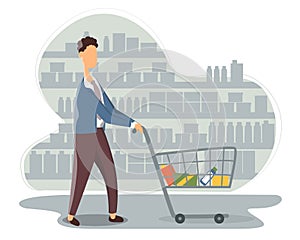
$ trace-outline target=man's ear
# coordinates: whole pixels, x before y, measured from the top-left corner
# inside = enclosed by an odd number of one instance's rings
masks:
[[[83,55],[83,54],[82,50],[81,52],[78,53],[78,55],[81,59]]]

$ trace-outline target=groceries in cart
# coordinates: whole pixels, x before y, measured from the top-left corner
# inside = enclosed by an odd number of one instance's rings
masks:
[[[188,150],[183,150],[167,152],[164,152],[156,154],[157,157],[161,156],[161,163],[158,164],[162,176],[165,182],[166,186],[170,188],[175,187],[189,187],[212,188],[227,188],[231,187],[235,158],[235,149],[228,147],[221,147],[219,148],[198,149]]]
[[[197,182],[198,176],[195,174],[177,173],[174,169],[174,168],[171,164],[167,165],[163,164],[161,166],[160,164],[161,171],[168,186],[197,186]],[[221,177],[223,176],[217,175],[216,176],[217,168],[215,167],[209,171],[206,175],[199,179],[199,186],[200,184],[205,186],[213,180],[212,185],[215,186],[221,186]],[[225,178],[224,185],[228,185],[228,181],[229,179],[226,175]],[[216,177],[216,180],[213,179]]]

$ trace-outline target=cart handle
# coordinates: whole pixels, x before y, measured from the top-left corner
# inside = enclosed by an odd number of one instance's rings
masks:
[[[149,135],[148,132],[144,126],[142,126],[144,136],[145,136],[146,141],[148,145],[152,143]],[[134,134],[138,131],[134,128],[133,130],[132,130],[133,135]]]
[[[151,154],[151,156],[154,156],[155,154],[154,149],[152,144],[151,139],[148,132],[144,126],[142,126],[143,130],[143,134],[145,138],[147,144]],[[132,131],[133,135],[134,134],[138,131],[134,128]]]

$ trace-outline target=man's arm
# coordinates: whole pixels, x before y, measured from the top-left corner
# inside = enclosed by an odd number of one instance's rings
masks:
[[[104,121],[104,122],[112,124],[121,126],[130,127],[132,122],[135,121],[124,114],[122,115],[121,115],[117,113],[119,112],[114,109],[111,110],[107,108],[99,101],[98,102],[96,112]]]
[[[142,125],[126,115],[115,108],[115,107],[110,100],[103,88],[101,87],[102,92],[103,96],[104,105],[99,101],[97,108],[97,113],[104,121],[104,122],[112,124],[122,126],[129,127],[132,129],[136,128],[135,129],[140,132],[143,133],[143,129]]]
[[[115,119],[119,118],[125,120],[123,121],[127,121],[128,119],[128,118],[132,120],[130,126],[128,127],[134,128],[134,126],[136,122],[131,118],[126,115],[115,108],[115,107],[109,98],[104,90],[102,88],[104,103],[108,110],[109,111],[111,112],[113,121],[112,124],[116,124],[114,123],[114,119]]]

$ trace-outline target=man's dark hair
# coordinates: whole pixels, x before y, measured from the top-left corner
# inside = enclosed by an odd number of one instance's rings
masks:
[[[88,46],[92,45],[96,47],[97,49],[98,45],[97,40],[95,38],[88,36],[83,38],[77,42],[77,48],[78,52],[83,52]]]

